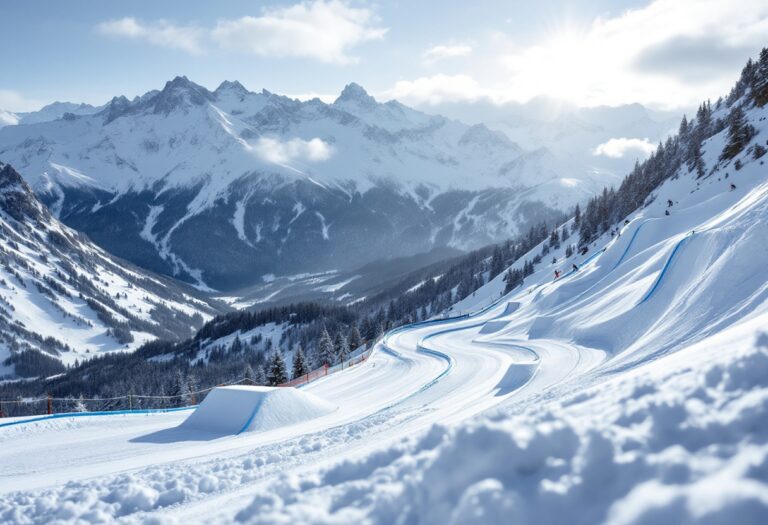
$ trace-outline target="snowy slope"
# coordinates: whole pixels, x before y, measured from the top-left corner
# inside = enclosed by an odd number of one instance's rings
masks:
[[[0,130],[0,158],[16,167],[61,221],[86,233],[109,251],[150,269],[177,276],[202,287],[231,290],[258,283],[264,274],[286,275],[319,270],[351,270],[377,259],[422,253],[445,245],[465,249],[505,238],[588,197],[612,178],[576,168],[548,150],[523,151],[505,136],[480,124],[474,126],[413,110],[397,102],[378,103],[359,86],[350,83],[332,105],[316,100],[302,102],[267,92],[252,93],[236,82],[225,82],[212,92],[180,76],[161,89],[130,100],[119,96],[103,107],[70,111],[51,121],[55,107]],[[221,256],[202,256],[201,235],[217,240]]]
[[[186,287],[162,277],[151,275],[109,255],[94,245],[84,236],[59,223],[35,197],[30,188],[10,165],[0,165],[0,339],[0,360],[3,364],[2,375],[36,375],[34,361],[21,372],[13,364],[18,358],[29,359],[25,352],[35,350],[64,363],[72,363],[98,353],[134,349],[145,341],[159,337],[174,338],[186,336],[218,312],[221,306]]]
[[[752,157],[755,143],[766,143],[768,108],[749,110],[748,117],[760,132],[734,161],[720,162],[725,131],[705,142],[703,158],[710,175],[699,179],[685,166],[654,191],[654,198],[619,224],[621,235],[597,237],[587,254],[565,259],[563,251],[554,251],[520,287],[501,297],[501,276],[453,308],[474,314],[392,330],[367,363],[307,385],[306,390],[339,406],[339,410],[302,423],[234,437],[178,427],[186,414],[76,418],[1,427],[0,480],[0,517],[40,524],[51,519],[130,522],[365,523],[561,523],[565,515],[570,523],[764,523],[768,514],[768,410],[768,275],[765,271],[768,212],[768,185],[763,160]],[[563,277],[553,281],[554,269],[567,270]]]
[[[514,291],[478,317],[403,331],[389,338],[386,345],[401,353],[433,350],[447,360],[446,374],[418,398],[437,411],[451,383],[464,384],[462,402],[499,404],[500,410],[488,417],[450,430],[438,426],[416,439],[352,457],[319,473],[284,478],[277,487],[261,484],[257,496],[237,513],[207,508],[212,520],[222,521],[233,515],[247,523],[299,522],[310,523],[560,523],[566,514],[570,523],[764,523],[768,516],[768,478],[763,467],[768,459],[766,412],[768,396],[768,277],[764,269],[768,256],[768,182],[763,160],[753,158],[751,146],[731,162],[720,161],[725,131],[705,142],[703,158],[710,175],[700,180],[685,167],[654,192],[655,200],[628,218],[620,236],[598,238],[587,255],[565,259],[563,252],[554,252],[557,263],[543,263],[520,291]],[[500,278],[453,308],[470,312],[499,299]],[[478,361],[496,351],[513,362],[494,370],[466,364],[468,354]],[[765,143],[767,108],[750,110],[747,117],[759,130],[752,144]],[[455,400],[441,417],[449,422],[464,405]],[[456,370],[463,367],[480,374],[470,381]],[[565,276],[553,282],[554,269],[565,270]],[[230,503],[248,501],[244,495],[224,500]],[[581,266],[578,272],[568,273],[573,262]],[[190,509],[198,513],[206,504],[192,505]],[[184,518],[192,514],[182,511],[170,515]],[[485,397],[472,398],[485,387]]]

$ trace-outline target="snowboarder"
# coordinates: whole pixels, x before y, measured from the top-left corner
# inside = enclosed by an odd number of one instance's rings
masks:
[[[673,205],[673,201],[670,199],[669,198],[667,202],[668,206],[668,207],[672,207]]]
[[[556,280],[560,277],[561,273],[560,271],[556,270],[554,272],[555,276],[555,280]]]
[[[628,225],[630,222],[627,218],[626,220],[625,218],[624,225]]]
[[[730,186],[730,191],[734,191],[736,188],[735,184],[731,183]]]
[[[665,215],[667,216],[671,215],[670,214],[669,210],[665,210]]]
[[[579,268],[575,263],[573,264],[572,265],[572,269],[574,272],[579,270]]]

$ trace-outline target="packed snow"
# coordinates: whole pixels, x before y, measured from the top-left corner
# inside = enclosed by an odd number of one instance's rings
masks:
[[[301,422],[332,413],[337,407],[313,394],[291,387],[287,388],[235,385],[215,388],[181,426],[185,428],[218,434],[236,434],[269,430]]]
[[[0,520],[27,523],[71,522],[178,523],[454,524],[541,523],[635,525],[655,523],[760,524],[768,522],[768,282],[764,267],[768,256],[768,185],[763,164],[742,154],[740,170],[730,163],[700,180],[685,167],[656,190],[646,205],[590,244],[588,253],[565,258],[564,249],[551,251],[522,286],[504,295],[501,275],[454,307],[457,317],[423,322],[389,331],[366,362],[303,386],[300,391],[330,401],[338,410],[307,409],[314,417],[236,435],[179,427],[189,413],[64,418],[0,427]],[[703,161],[714,167],[723,142],[722,134],[704,143]],[[766,141],[765,110],[755,110],[749,119],[761,127],[757,140]],[[248,410],[213,410],[210,420],[240,416]]]

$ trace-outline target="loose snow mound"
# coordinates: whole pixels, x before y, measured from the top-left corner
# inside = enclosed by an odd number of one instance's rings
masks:
[[[263,431],[298,423],[332,413],[337,407],[314,395],[294,388],[251,386],[228,386],[215,388],[181,426],[218,433],[238,433],[246,431]]]

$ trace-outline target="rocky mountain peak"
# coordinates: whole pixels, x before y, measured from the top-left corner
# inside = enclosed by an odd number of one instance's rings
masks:
[[[43,218],[44,212],[42,207],[34,195],[31,189],[21,176],[11,165],[0,163],[0,211],[8,215],[18,222],[22,222],[29,218],[36,220]]]
[[[232,81],[224,80],[213,93],[217,95],[226,92],[232,92],[238,95],[244,95],[250,93],[238,80]]]
[[[154,114],[167,114],[176,109],[192,105],[202,105],[214,98],[212,94],[205,88],[191,81],[185,76],[177,76],[172,80],[167,82],[163,89],[149,102],[153,107]]]
[[[362,106],[374,107],[377,103],[376,100],[371,96],[367,92],[362,86],[353,82],[346,86],[334,103],[335,105],[342,104],[353,103]]]

